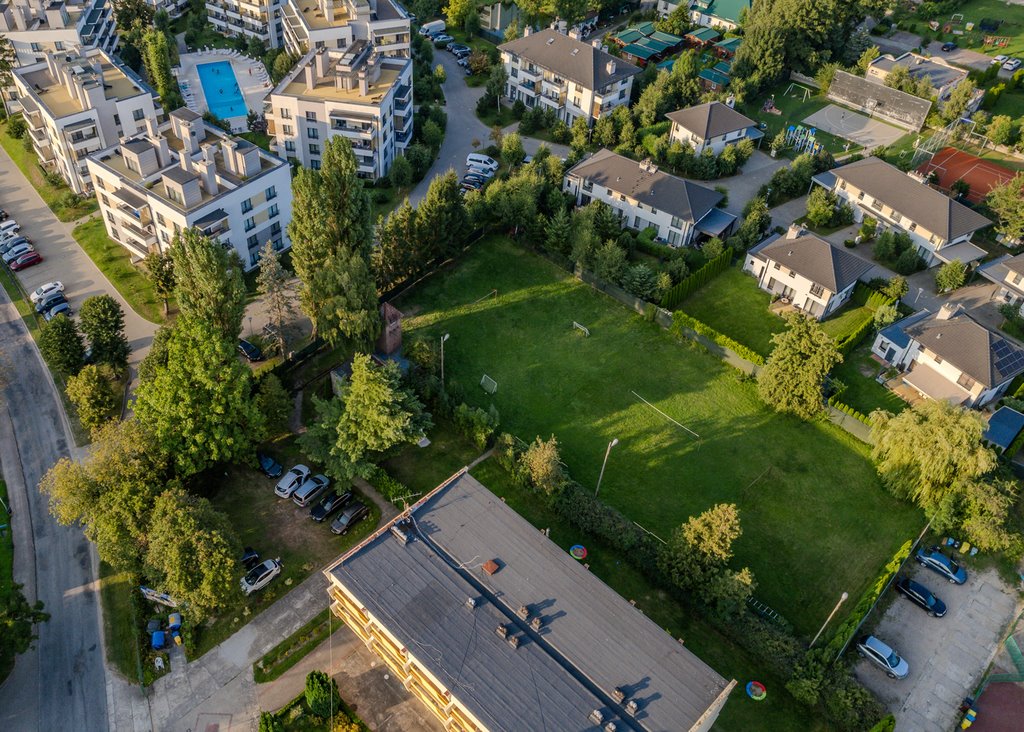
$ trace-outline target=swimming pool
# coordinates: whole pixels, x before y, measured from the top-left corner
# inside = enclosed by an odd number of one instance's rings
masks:
[[[229,61],[219,61],[197,65],[197,70],[209,111],[218,118],[225,119],[247,115],[248,110]]]

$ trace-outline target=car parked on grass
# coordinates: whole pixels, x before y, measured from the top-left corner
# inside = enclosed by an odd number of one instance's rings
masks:
[[[858,639],[856,646],[857,651],[862,657],[867,658],[870,662],[884,670],[890,678],[905,679],[909,672],[909,665],[906,660],[902,658],[889,646],[872,635],[866,635]]]
[[[24,254],[13,261],[10,266],[12,271],[19,271],[43,262],[43,257],[34,251]]]
[[[1009,58],[1008,56],[1000,54],[991,59],[991,64],[1002,64],[1006,62]]]
[[[283,466],[271,456],[265,453],[259,452],[257,456],[259,468],[268,478],[277,478],[281,476],[283,472]]]
[[[244,547],[243,554],[241,561],[247,573],[248,572],[253,569],[259,562],[259,554],[251,547]]]
[[[293,494],[308,478],[311,471],[307,466],[300,464],[290,469],[281,479],[278,483],[275,489],[275,494],[281,498],[290,498]]]
[[[295,492],[292,497],[293,502],[300,507],[304,508],[308,506],[322,494],[330,484],[330,480],[324,474],[318,474],[305,481]]]
[[[241,587],[243,594],[247,596],[256,591],[261,589],[271,582],[282,570],[282,566],[279,560],[275,559],[268,559],[250,570],[244,575],[241,581]]]
[[[331,526],[332,533],[339,535],[345,535],[351,528],[368,515],[369,509],[366,505],[358,501],[348,505],[334,521]]]
[[[30,294],[30,301],[33,303],[37,303],[53,291],[58,291],[63,292],[65,288],[61,281],[52,281],[40,286]]]
[[[73,313],[69,303],[64,302],[56,305],[42,315],[47,323],[51,321],[58,316],[65,316],[70,317]]]
[[[263,355],[261,349],[247,340],[239,339],[238,344],[238,349],[242,356],[246,358],[250,362],[257,362],[263,360]]]
[[[310,516],[313,521],[318,522],[322,522],[349,503],[353,495],[351,490],[347,490],[342,493],[332,492],[326,495],[310,509]]]
[[[37,301],[36,300],[35,309],[38,314],[43,314],[44,312],[60,302],[68,302],[63,291],[54,290],[47,295]]]
[[[943,617],[946,613],[947,609],[944,603],[930,591],[927,587],[908,578],[905,578],[896,583],[896,589],[908,599],[936,618]]]
[[[919,550],[915,557],[919,564],[930,569],[946,579],[951,583],[963,585],[967,579],[967,571],[952,559],[943,554],[940,546],[934,546],[927,550]]]

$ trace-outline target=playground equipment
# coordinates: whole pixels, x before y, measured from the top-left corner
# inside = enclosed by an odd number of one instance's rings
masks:
[[[821,143],[816,140],[817,129],[812,127],[809,128],[802,125],[789,125],[786,130],[785,135],[786,146],[792,148],[798,153],[802,153],[817,154],[822,148]]]

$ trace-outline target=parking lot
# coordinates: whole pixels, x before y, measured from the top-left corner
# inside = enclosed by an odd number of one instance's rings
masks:
[[[932,618],[923,610],[892,590],[894,597],[887,611],[871,632],[896,650],[910,665],[909,677],[900,681],[888,678],[884,671],[860,659],[854,668],[858,679],[876,694],[895,716],[897,732],[946,732],[958,722],[957,711],[961,702],[976,686],[996,650],[1017,606],[1017,597],[993,569],[975,573],[968,567],[968,581],[962,586],[950,584],[936,573],[909,562],[901,576],[908,576],[927,587],[947,605],[947,615],[941,618]]]

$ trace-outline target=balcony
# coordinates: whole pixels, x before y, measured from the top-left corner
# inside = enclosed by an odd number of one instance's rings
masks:
[[[354,125],[348,124],[341,120],[334,118],[330,129],[349,138],[364,140],[368,140],[372,139],[374,131],[372,126],[362,125]]]
[[[146,246],[155,245],[157,240],[152,226],[145,227],[145,229],[129,222],[123,222],[120,227],[125,232],[126,232]]]
[[[542,77],[543,73],[541,69],[535,67],[531,69],[527,67],[520,67],[519,72],[520,76],[524,77],[528,77],[531,79],[538,80]]]
[[[92,135],[83,137],[76,139],[73,137],[68,140],[72,150],[77,151],[88,148],[90,144],[99,144],[99,138],[97,134],[93,133]]]

